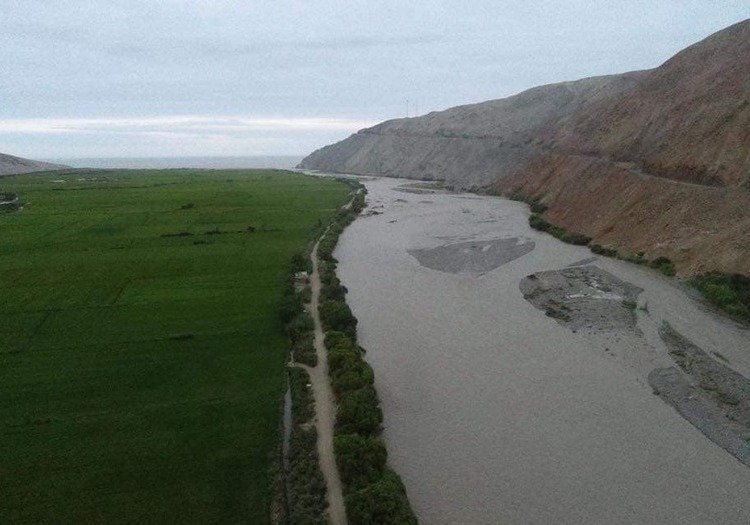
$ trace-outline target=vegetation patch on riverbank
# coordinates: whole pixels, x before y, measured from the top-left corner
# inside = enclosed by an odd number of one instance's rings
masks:
[[[360,190],[349,209],[341,211],[319,245],[318,252],[322,285],[320,315],[326,331],[325,345],[328,351],[329,370],[332,386],[338,402],[334,442],[337,465],[345,488],[345,501],[348,520],[352,525],[361,525],[377,523],[391,523],[408,524],[417,522],[408,500],[404,486],[397,474],[387,467],[387,456],[385,446],[379,436],[383,417],[376,391],[373,385],[374,377],[372,369],[364,359],[365,350],[357,345],[356,333],[357,321],[345,301],[346,289],[341,284],[335,273],[337,262],[333,255],[339,236],[346,226],[352,222],[365,206],[364,187],[353,181]]]
[[[326,505],[326,484],[320,468],[317,450],[317,433],[313,422],[314,412],[314,402],[310,387],[310,379],[307,371],[299,367],[289,367],[289,384],[291,396],[292,416],[289,449],[287,480],[286,486],[288,490],[287,499],[289,505],[287,522],[295,524],[316,524],[324,521]]]
[[[582,234],[570,232],[562,228],[553,225],[548,222],[539,214],[533,213],[529,219],[529,225],[534,229],[548,233],[562,241],[570,244],[586,246],[591,242],[591,238]]]
[[[532,213],[529,219],[529,224],[532,228],[549,234],[565,243],[582,246],[588,246],[592,252],[598,255],[615,258],[640,265],[646,265],[658,270],[665,275],[671,277],[676,275],[676,268],[673,262],[665,257],[658,257],[650,262],[642,252],[635,254],[620,254],[617,249],[600,245],[592,242],[592,238],[581,233],[568,231],[561,227],[556,226],[548,222],[543,216],[549,207],[538,200],[529,199],[517,190],[509,195],[508,199],[528,204]]]
[[[311,271],[309,256],[304,255],[300,252],[293,257],[289,274],[284,282],[284,293],[281,304],[280,315],[281,320],[284,324],[290,343],[290,351],[294,362],[301,363],[313,367],[317,365],[317,357],[313,344],[314,323],[309,313],[305,311],[304,305],[309,302],[309,289],[308,276]]]
[[[695,276],[690,283],[699,290],[709,302],[731,315],[750,322],[750,278],[739,274],[729,275],[716,272],[712,272]]]
[[[308,371],[293,364],[288,370],[291,420],[285,422],[288,426],[288,445],[286,458],[280,457],[278,463],[283,466],[281,477],[285,482],[277,484],[277,489],[283,492],[286,505],[280,515],[274,517],[274,523],[316,524],[324,521],[327,502],[325,480],[320,468],[317,450],[317,434],[314,423],[315,408]],[[313,345],[314,331],[313,319],[305,309],[305,305],[309,300],[308,276],[311,270],[308,249],[293,255],[285,282],[280,311],[280,318],[285,327],[289,342],[291,361],[313,367],[317,365],[317,356]]]
[[[629,262],[640,265],[646,265],[659,271],[663,274],[670,277],[676,275],[676,269],[674,263],[669,259],[665,257],[659,257],[651,261],[645,257],[645,253],[631,254],[620,254],[616,249],[602,246],[598,244],[592,244],[592,238],[582,234],[568,231],[563,228],[555,226],[548,222],[539,213],[533,213],[529,218],[529,225],[534,229],[548,233],[560,240],[569,244],[589,247],[593,253],[604,256],[617,258]]]
[[[310,239],[310,231],[326,223],[345,200],[348,188],[335,181],[270,170],[201,171],[173,170],[165,171],[96,171],[96,179],[77,171],[4,177],[3,186],[26,201],[23,213],[0,214],[0,415],[0,446],[3,450],[0,523],[150,521],[267,523],[269,519],[269,464],[278,443],[278,402],[284,385],[286,337],[279,317],[288,262]],[[211,244],[194,245],[195,237],[211,231],[246,232],[249,224],[257,228],[252,234],[210,235]],[[194,236],[160,237],[167,232],[189,232]],[[312,439],[308,433],[299,435],[298,442]]]

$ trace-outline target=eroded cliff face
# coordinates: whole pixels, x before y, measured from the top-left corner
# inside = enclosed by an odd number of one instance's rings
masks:
[[[491,190],[505,195],[515,191],[548,204],[547,220],[560,226],[592,236],[598,244],[614,246],[622,251],[645,252],[651,258],[664,256],[674,260],[681,274],[689,275],[711,270],[750,275],[750,20],[726,29],[686,49],[661,66],[644,74],[632,89],[605,97],[584,106],[544,134],[542,141],[547,150],[534,152],[520,168],[508,172],[491,186]]]
[[[625,163],[611,163],[595,157],[565,154],[548,154],[535,157],[528,165],[488,189],[492,192],[508,195],[512,192],[519,192],[531,200],[538,200],[550,207],[545,214],[547,221],[571,231],[583,233],[593,238],[596,244],[613,247],[626,254],[644,252],[650,260],[663,256],[674,261],[680,275],[687,276],[713,270],[750,275],[750,192],[734,188],[690,184],[646,174]]]
[[[417,118],[392,120],[362,131],[341,142],[318,150],[302,161],[299,167],[329,171],[441,180],[461,189],[478,189],[504,195],[518,193],[547,204],[546,218],[552,223],[593,237],[595,242],[627,252],[645,252],[649,258],[670,257],[682,275],[714,270],[750,275],[750,19],[719,32],[686,49],[656,69],[538,87],[510,98],[454,108]]]

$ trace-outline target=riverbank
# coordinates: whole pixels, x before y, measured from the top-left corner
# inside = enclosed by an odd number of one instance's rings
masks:
[[[359,343],[367,348],[384,411],[384,437],[394,468],[402,475],[419,520],[429,523],[508,521],[711,521],[739,522],[750,518],[742,494],[750,488],[749,470],[708,439],[653,393],[646,377],[653,369],[675,365],[657,331],[663,319],[709,354],[720,352],[735,370],[748,378],[750,363],[748,330],[715,313],[685,293],[687,287],[650,269],[592,254],[587,248],[565,244],[528,226],[529,211],[524,204],[486,196],[440,192],[410,194],[398,190],[407,180],[371,179],[367,181],[369,207],[380,213],[361,218],[345,231],[335,254],[353,313],[358,319]],[[623,313],[634,316],[635,329],[593,332],[568,327],[524,299],[518,285],[529,275],[570,267],[594,266],[641,290],[636,305],[622,303]],[[509,254],[495,263],[479,260],[514,238],[513,250],[533,242],[535,248],[514,258]],[[450,263],[441,266],[416,255],[449,250]]]
[[[321,319],[325,330],[325,344],[330,360],[330,379],[337,402],[334,444],[337,465],[343,482],[347,517],[351,525],[369,525],[375,523],[396,523],[406,525],[415,525],[417,521],[409,502],[405,488],[398,474],[389,467],[386,449],[380,438],[383,416],[378,395],[373,385],[374,379],[372,368],[364,360],[366,350],[357,341],[357,319],[352,314],[346,300],[347,289],[342,286],[336,272],[338,261],[333,255],[341,234],[355,219],[365,207],[365,188],[357,181],[349,181],[357,191],[348,209],[342,211],[321,240],[318,249],[322,300],[319,305]]]
[[[292,407],[293,418],[285,422],[285,435],[291,433],[292,439],[283,463],[290,466],[286,471],[289,519],[292,523],[326,521],[333,524],[416,523],[399,476],[386,466],[387,454],[379,436],[383,414],[373,384],[372,371],[362,358],[365,351],[356,344],[356,321],[345,300],[347,291],[336,277],[337,261],[332,255],[341,233],[361,212],[365,205],[365,188],[354,180],[344,180],[352,189],[350,202],[341,209],[313,247],[309,259],[297,257],[288,291],[288,306],[282,312],[292,344],[290,382],[292,404],[313,407],[300,418],[293,415],[299,408]],[[305,440],[293,440],[295,433],[310,436]],[[302,459],[295,464],[289,459],[293,457]],[[301,276],[309,285],[296,281]],[[302,270],[308,265],[309,276]]]

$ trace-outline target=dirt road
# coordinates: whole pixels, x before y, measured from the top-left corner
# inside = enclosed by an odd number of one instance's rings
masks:
[[[310,279],[311,291],[311,302],[309,306],[309,312],[314,322],[314,344],[318,361],[316,367],[304,367],[309,372],[315,404],[315,424],[317,432],[317,445],[320,467],[325,479],[327,488],[328,514],[329,522],[333,525],[347,524],[343,496],[342,487],[336,464],[333,446],[333,435],[336,411],[335,397],[329,380],[328,369],[327,353],[324,343],[324,334],[318,310],[321,285],[320,281],[318,263],[318,246],[317,242],[311,253],[313,269]]]

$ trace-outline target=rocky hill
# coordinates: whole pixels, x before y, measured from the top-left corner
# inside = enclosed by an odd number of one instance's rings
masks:
[[[54,170],[68,168],[66,166],[43,162],[22,158],[0,153],[0,176],[28,173],[42,171]]]
[[[318,150],[303,160],[299,167],[330,171],[442,180],[454,186],[508,195],[512,192],[548,205],[547,220],[557,225],[592,236],[596,242],[627,252],[644,252],[651,258],[663,256],[673,259],[682,275],[712,270],[750,274],[750,19],[719,32],[682,51],[656,69],[538,87],[509,98],[435,112],[419,118],[393,120],[359,132],[344,141]]]

